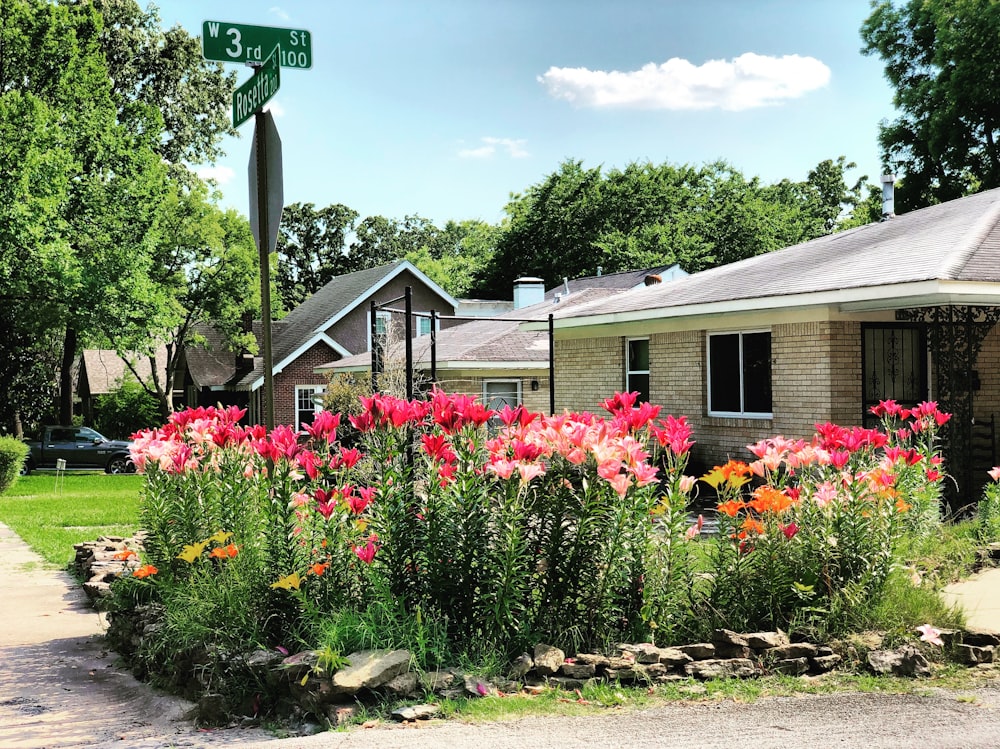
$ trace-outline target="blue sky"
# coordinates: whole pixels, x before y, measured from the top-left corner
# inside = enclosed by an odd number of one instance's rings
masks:
[[[197,36],[205,20],[305,29],[312,33],[313,69],[282,71],[281,87],[271,106],[283,144],[284,202],[343,203],[365,216],[378,214],[393,218],[416,214],[442,225],[447,219],[499,221],[509,197],[553,173],[564,159],[581,159],[586,167],[623,167],[632,162],[703,164],[720,158],[768,183],[787,178],[801,181],[820,160],[844,155],[876,184],[880,170],[877,140],[878,121],[895,115],[879,59],[861,56],[858,28],[869,12],[868,0],[424,0],[159,0],[164,28],[178,24]],[[253,120],[240,127],[241,138],[225,140],[226,154],[214,169],[227,205],[247,213],[247,169]],[[228,64],[242,82],[251,77],[249,67]]]

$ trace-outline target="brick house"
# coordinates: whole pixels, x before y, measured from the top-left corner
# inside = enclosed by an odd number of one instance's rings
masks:
[[[492,408],[521,404],[530,410],[546,413],[550,412],[549,330],[521,330],[521,323],[526,320],[547,321],[549,315],[602,299],[649,284],[685,275],[676,265],[568,280],[547,292],[540,278],[522,278],[515,281],[513,310],[484,319],[467,320],[436,334],[432,375],[431,335],[424,335],[412,341],[414,367],[424,383],[435,382],[447,392],[473,395]],[[370,376],[371,358],[369,352],[323,364],[316,373],[362,373]],[[402,358],[398,343],[392,351],[397,360]]]
[[[292,425],[296,429],[310,421],[317,408],[313,398],[324,391],[327,379],[314,371],[322,364],[371,350],[371,302],[382,305],[402,297],[407,286],[412,290],[413,313],[434,311],[443,315],[454,315],[458,302],[407,260],[400,261],[336,277],[283,318],[272,323],[272,345],[275,423]],[[187,348],[182,369],[187,404],[194,405],[234,404],[249,408],[248,418],[252,422],[263,422],[262,400],[264,377],[263,357],[236,354],[227,351],[219,335],[202,329],[206,337],[206,345]],[[415,315],[412,326],[415,335],[425,330],[428,318]],[[380,329],[390,320],[390,312],[376,311],[376,327]],[[259,323],[253,327],[259,338]]]
[[[967,500],[976,499],[987,469],[996,463],[995,422],[1000,411],[1000,199],[998,188],[647,288],[641,288],[555,313],[556,409],[593,409],[615,389],[638,390],[669,413],[689,416],[698,443],[692,456],[699,468],[750,455],[744,446],[767,436],[810,437],[817,422],[871,423],[867,408],[890,397],[905,405],[934,399],[954,415],[943,435],[949,469]]]

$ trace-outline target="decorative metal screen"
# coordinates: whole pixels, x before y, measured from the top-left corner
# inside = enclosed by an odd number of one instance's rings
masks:
[[[863,413],[867,422],[871,420],[869,409],[880,401],[892,399],[904,406],[912,406],[928,398],[927,359],[926,338],[920,326],[867,324],[862,326],[863,347],[862,360],[864,377],[863,392]]]

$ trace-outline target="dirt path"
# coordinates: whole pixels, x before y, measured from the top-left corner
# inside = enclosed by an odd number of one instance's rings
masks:
[[[0,747],[6,749],[72,747],[165,747],[234,745],[271,738],[261,730],[200,731],[183,717],[193,706],[186,701],[163,694],[135,680],[103,646],[104,621],[89,605],[82,591],[66,573],[45,569],[42,561],[7,526],[0,524]]]

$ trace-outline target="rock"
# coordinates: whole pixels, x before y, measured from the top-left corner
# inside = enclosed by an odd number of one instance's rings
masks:
[[[345,726],[353,722],[359,713],[360,707],[356,704],[347,705],[343,704],[326,705],[325,712],[328,721],[334,726]]]
[[[787,675],[797,676],[806,673],[809,669],[809,660],[805,657],[798,657],[778,660],[773,664],[772,669],[774,672]]]
[[[667,648],[661,648],[659,652],[659,662],[670,668],[678,668],[684,666],[693,659],[690,656],[678,648],[671,647]]]
[[[995,650],[992,646],[979,646],[966,644],[962,643],[954,646],[956,656],[959,662],[969,665],[987,664],[994,662]]]
[[[405,672],[395,677],[384,685],[381,689],[386,693],[397,698],[411,698],[417,696],[418,692],[418,674],[411,672]]]
[[[411,657],[407,650],[367,650],[350,654],[346,658],[350,665],[335,672],[332,679],[333,691],[338,694],[353,694],[362,689],[372,689],[384,685],[408,669]]]
[[[744,636],[749,647],[758,651],[777,647],[789,644],[789,640],[786,633],[779,631],[749,633]]]
[[[619,646],[621,651],[633,654],[637,663],[644,664],[658,663],[660,660],[660,649],[651,643],[641,643],[632,645],[628,644],[623,644]]]
[[[633,682],[640,681],[644,682],[649,681],[648,666],[641,664],[635,663],[623,668],[616,669],[616,676],[619,681],[626,682]]]
[[[607,667],[613,670],[626,669],[630,668],[636,665],[636,661],[634,657],[609,657]]]
[[[313,671],[319,660],[316,651],[309,650],[294,654],[283,658],[280,663],[280,668],[287,676],[290,681],[297,681]]]
[[[562,676],[579,679],[586,679],[594,677],[596,673],[596,665],[588,663],[563,663],[559,672]]]
[[[753,652],[748,646],[728,643],[716,643],[716,647],[715,656],[720,659],[749,659]]]
[[[992,630],[983,628],[973,627],[967,627],[962,634],[961,641],[965,644],[982,647],[990,646],[997,647],[1000,643],[1000,634]]]
[[[717,650],[720,644],[725,645],[732,645],[746,648],[749,644],[745,636],[727,629],[717,629],[713,632],[712,641],[716,646]]]
[[[817,653],[817,646],[810,643],[802,642],[804,643],[792,643],[775,647],[766,651],[767,656],[778,660],[814,657]]]
[[[696,644],[681,645],[676,648],[694,660],[700,660],[711,659],[715,657],[715,646],[710,643],[694,643]]]
[[[565,660],[565,653],[561,649],[540,643],[535,646],[533,658],[534,664],[534,670],[541,676],[551,676],[557,673]]]
[[[579,664],[591,664],[600,669],[610,667],[610,660],[606,655],[596,654],[580,653],[575,656],[574,660]]]
[[[436,717],[440,712],[440,707],[432,704],[422,704],[395,709],[391,714],[393,719],[401,722],[405,721],[426,720]]]
[[[833,653],[826,655],[818,655],[809,659],[815,669],[822,672],[827,672],[833,670],[842,660],[841,656]]]
[[[582,690],[591,679],[583,679],[560,676],[554,676],[548,678],[549,685],[555,685],[567,691]]]
[[[537,684],[533,685],[526,685],[522,687],[522,691],[527,694],[534,695],[539,695],[545,692],[547,688],[545,685]]]
[[[893,674],[899,676],[930,676],[930,670],[929,663],[920,651],[911,645],[904,645],[894,651],[880,650],[873,650],[868,653],[868,664],[873,671],[880,674]]]
[[[449,671],[442,671],[438,670],[421,674],[419,680],[422,687],[429,692],[438,693],[451,687],[457,678],[455,674]]]
[[[715,678],[745,678],[755,676],[757,671],[750,659],[711,659],[709,660],[697,660],[686,665],[685,670],[688,675],[701,680],[707,680]]]
[[[498,692],[495,686],[486,679],[471,674],[464,676],[464,688],[467,695],[474,697],[497,696]]]
[[[229,715],[225,698],[221,694],[207,693],[201,696],[198,701],[195,710],[198,722],[205,725],[214,726],[224,725],[229,720]]]

